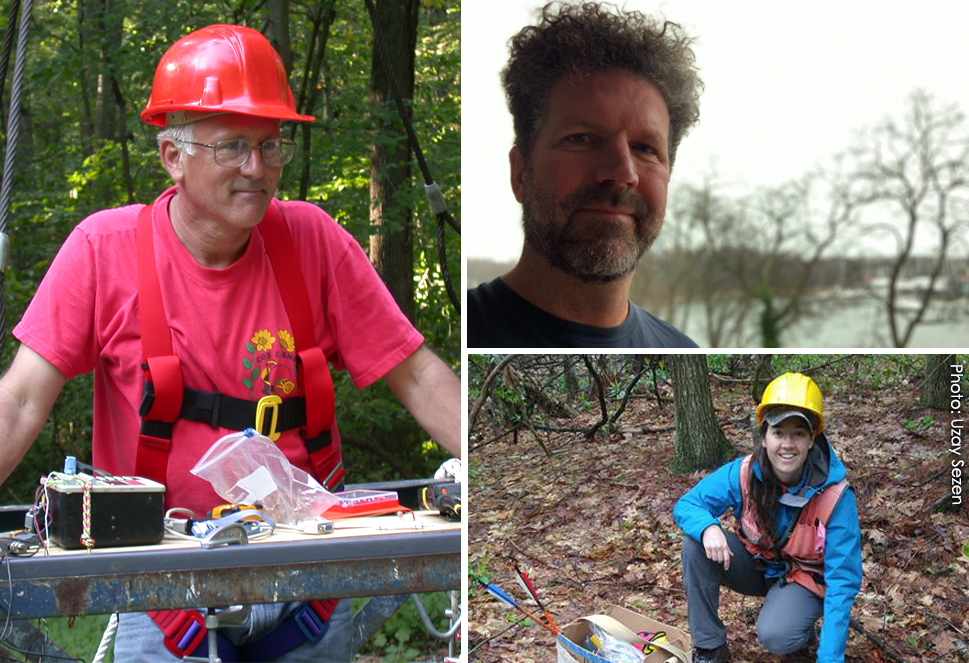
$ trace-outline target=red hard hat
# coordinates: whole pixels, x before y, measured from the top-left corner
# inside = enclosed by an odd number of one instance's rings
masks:
[[[294,100],[282,61],[266,37],[254,29],[233,25],[212,25],[190,33],[173,44],[162,57],[156,69],[151,93],[145,109],[141,113],[141,119],[151,125],[166,127],[166,113],[182,111],[209,113],[232,113],[283,120],[312,121],[315,117],[297,114]]]

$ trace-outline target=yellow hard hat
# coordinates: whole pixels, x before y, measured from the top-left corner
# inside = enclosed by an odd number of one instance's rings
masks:
[[[798,373],[786,373],[779,376],[769,383],[764,392],[760,403],[756,409],[755,417],[758,425],[763,422],[766,409],[773,406],[786,406],[795,407],[813,413],[817,419],[817,434],[824,430],[823,398],[820,390],[814,381],[808,376]]]

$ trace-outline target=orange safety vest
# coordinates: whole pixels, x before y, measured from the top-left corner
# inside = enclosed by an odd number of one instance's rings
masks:
[[[779,560],[785,562],[788,568],[784,580],[802,585],[816,595],[823,598],[825,593],[824,570],[824,556],[826,527],[832,513],[842,494],[849,484],[847,478],[830,486],[814,496],[800,509],[800,513],[776,545],[768,533],[762,532],[756,521],[753,503],[748,497],[753,471],[751,464],[752,455],[748,455],[742,461],[740,472],[743,507],[738,536],[748,551],[757,559],[772,561]]]

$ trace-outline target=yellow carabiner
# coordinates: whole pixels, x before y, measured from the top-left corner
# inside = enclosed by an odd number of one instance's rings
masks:
[[[272,414],[270,431],[264,435],[274,442],[280,437],[281,433],[276,430],[278,419],[279,409],[282,399],[276,394],[265,396],[258,401],[255,417],[255,427],[256,431],[262,434],[264,419],[266,410],[272,408]]]

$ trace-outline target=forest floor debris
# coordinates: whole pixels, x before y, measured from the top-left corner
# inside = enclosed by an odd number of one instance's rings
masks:
[[[613,432],[588,439],[577,433],[538,433],[553,456],[549,458],[530,432],[522,431],[514,445],[511,435],[486,444],[502,434],[501,422],[481,421],[469,445],[469,661],[554,661],[555,638],[536,624],[518,623],[520,616],[474,585],[473,578],[484,577],[524,599],[513,578],[516,563],[528,570],[548,608],[560,625],[617,604],[684,629],[688,628],[679,559],[681,535],[670,513],[676,500],[706,473],[681,475],[670,472],[675,430],[672,399],[667,387],[663,406],[644,398],[634,399]],[[858,501],[862,530],[864,581],[854,607],[846,660],[852,663],[894,661],[969,661],[969,562],[962,549],[969,540],[969,511],[950,513],[932,510],[949,492],[946,454],[952,414],[919,408],[914,390],[891,389],[831,394],[827,401],[828,436],[847,467]],[[720,616],[728,627],[733,660],[754,663],[783,660],[766,652],[756,643],[756,620],[761,600],[723,590]],[[714,387],[714,402],[722,428],[740,455],[753,448],[748,419],[751,402],[740,390]],[[548,421],[550,427],[590,426],[599,417],[595,409],[568,420]]]

